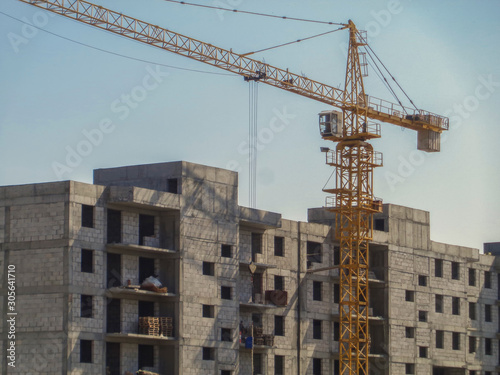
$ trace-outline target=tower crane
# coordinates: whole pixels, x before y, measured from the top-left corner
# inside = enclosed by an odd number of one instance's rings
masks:
[[[98,28],[211,65],[242,76],[247,80],[255,80],[323,103],[338,108],[341,112],[331,110],[321,112],[319,123],[321,138],[338,143],[334,150],[326,149],[326,163],[336,168],[336,187],[323,190],[333,195],[326,198],[326,209],[336,213],[335,235],[340,244],[340,333],[339,341],[340,375],[368,374],[369,337],[368,328],[369,294],[368,284],[369,242],[373,237],[373,214],[381,211],[381,201],[373,196],[373,169],[382,165],[382,155],[374,150],[368,140],[380,137],[380,125],[369,120],[376,120],[418,131],[418,149],[429,152],[439,151],[440,134],[449,128],[448,118],[423,110],[413,109],[365,95],[363,80],[366,61],[360,47],[367,45],[366,33],[358,30],[352,20],[342,26],[350,32],[345,84],[344,91],[328,85],[228,50],[212,45],[119,13],[83,0],[18,0]]]

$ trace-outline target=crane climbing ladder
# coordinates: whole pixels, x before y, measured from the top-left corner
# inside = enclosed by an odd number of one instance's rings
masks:
[[[368,324],[369,296],[368,279],[369,257],[369,242],[373,236],[373,214],[381,210],[381,200],[373,196],[373,169],[383,164],[381,154],[374,151],[368,140],[380,137],[380,125],[369,120],[375,120],[418,131],[418,149],[429,152],[440,151],[440,134],[449,128],[448,118],[426,111],[392,103],[366,95],[363,82],[363,73],[366,67],[365,57],[359,48],[367,45],[366,34],[357,30],[352,20],[342,26],[349,31],[349,47],[344,91],[339,89],[248,57],[171,31],[99,6],[84,0],[18,0],[98,28],[241,75],[247,80],[255,80],[338,108],[341,112],[331,110],[320,113],[320,132],[323,139],[337,142],[336,149],[326,151],[326,163],[336,168],[336,187],[323,190],[333,195],[326,198],[326,208],[337,214],[335,233],[340,245],[340,375],[368,374],[369,339]]]

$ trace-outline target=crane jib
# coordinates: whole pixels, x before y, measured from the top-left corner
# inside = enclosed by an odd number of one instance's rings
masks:
[[[243,76],[248,80],[259,80],[269,85],[342,109],[354,104],[367,107],[367,117],[414,130],[427,130],[440,133],[450,127],[448,118],[427,111],[413,109],[376,98],[368,96],[357,103],[347,103],[344,99],[344,91],[328,85],[271,65],[195,39],[125,15],[83,0],[18,0],[26,3],[93,26],[205,63]]]

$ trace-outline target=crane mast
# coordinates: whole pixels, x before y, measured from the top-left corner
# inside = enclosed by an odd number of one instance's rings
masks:
[[[426,111],[408,108],[366,95],[363,82],[363,73],[366,63],[358,47],[366,45],[366,33],[358,31],[353,22],[349,21],[344,28],[349,30],[349,47],[344,91],[334,87],[233,52],[171,31],[82,0],[18,0],[92,26],[241,75],[247,80],[255,80],[338,108],[343,112],[334,120],[332,111],[327,112],[320,119],[320,132],[323,139],[338,142],[334,150],[327,149],[326,164],[335,167],[336,185],[323,191],[334,195],[326,197],[326,209],[336,213],[335,235],[340,244],[340,332],[339,339],[340,375],[369,374],[368,367],[370,339],[368,330],[369,308],[369,242],[373,237],[373,214],[381,211],[381,201],[373,196],[373,169],[382,165],[382,156],[366,141],[380,137],[380,126],[368,119],[377,120],[418,131],[418,148],[427,152],[439,151],[439,137],[441,132],[449,127],[448,118]]]
[[[323,138],[338,142],[335,151],[330,151],[329,164],[336,167],[336,188],[324,190],[335,195],[328,202],[329,209],[337,213],[335,234],[340,244],[340,298],[339,302],[340,324],[339,346],[340,366],[340,375],[357,374],[368,375],[369,343],[368,320],[369,303],[368,272],[369,261],[368,242],[372,237],[372,221],[373,213],[379,211],[381,205],[375,202],[373,195],[373,168],[378,165],[375,162],[375,154],[372,147],[366,140],[380,136],[376,132],[372,133],[368,126],[368,120],[359,47],[364,41],[352,21],[349,21],[349,45],[344,95],[343,120],[342,134],[333,137],[322,132]]]

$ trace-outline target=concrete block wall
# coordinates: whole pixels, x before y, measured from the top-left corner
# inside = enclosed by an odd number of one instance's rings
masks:
[[[62,202],[46,203],[19,205],[12,205],[10,208],[10,242],[38,241],[53,240],[64,238],[65,230],[65,204],[63,200]]]
[[[66,270],[62,267],[65,248],[52,246],[47,248],[30,249],[10,251],[9,258],[9,264],[16,265],[16,274],[23,275],[16,280],[16,287],[19,288],[62,286],[64,283],[64,275]]]
[[[68,374],[73,375],[77,375],[96,374],[101,373],[105,359],[105,341],[92,340],[92,363],[81,363],[80,360],[81,347],[80,342],[81,339],[87,339],[91,338],[81,335],[79,337],[69,338],[68,341],[69,351],[70,349],[69,359]]]
[[[77,332],[81,331],[99,333],[103,332],[103,328],[105,325],[105,299],[101,296],[92,296],[92,317],[88,318],[81,317],[81,294],[70,294],[72,308],[70,314],[68,325],[68,329]]]
[[[122,372],[128,371],[133,373],[137,371],[138,367],[138,348],[137,344],[121,343],[120,346],[120,353],[121,359],[120,363]]]
[[[16,336],[16,368],[9,367],[9,374],[28,375],[34,374],[47,375],[51,375],[57,373],[62,373],[64,366],[62,361],[60,360],[63,355],[67,336],[63,333],[39,332],[35,333],[31,332],[26,334],[21,333]],[[3,342],[0,346],[3,354]]]
[[[121,302],[121,333],[139,333],[138,315],[138,301],[134,300],[122,299]]]
[[[16,318],[16,331],[21,333],[38,332],[62,331],[65,328],[63,324],[64,320],[63,316],[66,302],[62,293],[53,293],[51,294],[23,294],[17,295],[16,302],[16,310],[18,314]]]
[[[99,250],[87,249],[93,251],[93,273],[81,272],[82,260],[81,254],[82,252],[82,247],[72,247],[70,250],[70,256],[71,260],[70,265],[71,267],[72,285],[80,287],[91,288],[97,288],[102,289],[104,285],[103,275],[105,275],[105,251]]]

